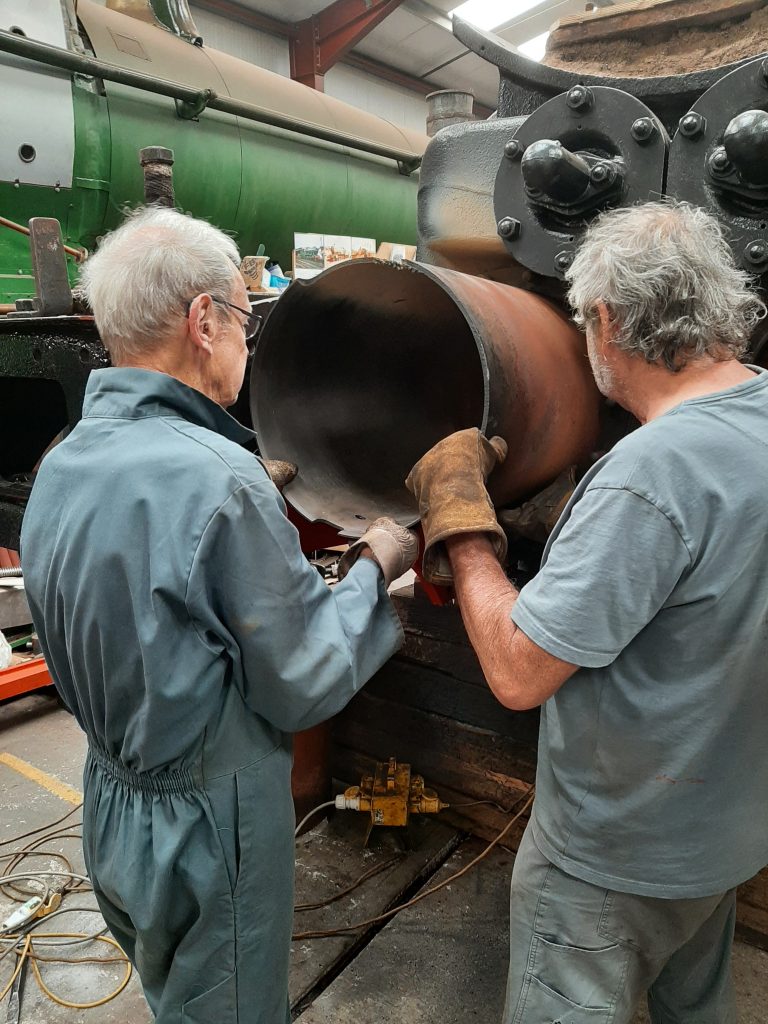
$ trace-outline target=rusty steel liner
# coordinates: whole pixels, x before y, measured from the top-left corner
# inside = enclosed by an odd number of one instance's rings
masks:
[[[358,536],[377,515],[389,515],[409,526],[418,520],[416,507],[403,482],[410,468],[434,443],[455,430],[476,425],[488,435],[501,434],[510,446],[507,461],[494,473],[492,495],[498,506],[516,501],[551,481],[563,468],[587,458],[597,439],[600,399],[589,367],[583,336],[552,303],[528,291],[424,264],[358,260],[333,267],[312,280],[293,284],[275,307],[260,336],[251,375],[251,411],[263,455],[296,461],[300,473],[284,492],[291,504],[309,520],[329,522],[347,536]]]

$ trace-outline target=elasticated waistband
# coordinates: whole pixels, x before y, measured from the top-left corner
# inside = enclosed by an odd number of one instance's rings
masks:
[[[129,789],[150,795],[164,795],[188,793],[202,789],[202,776],[197,769],[185,769],[148,771],[140,772],[128,767],[119,759],[98,748],[89,746],[88,759],[97,766],[108,776]]]

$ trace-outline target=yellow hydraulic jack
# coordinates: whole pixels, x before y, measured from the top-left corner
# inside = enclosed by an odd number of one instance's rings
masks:
[[[411,765],[398,763],[393,756],[389,761],[377,763],[373,775],[364,775],[359,786],[350,787],[336,797],[336,809],[354,810],[371,814],[364,845],[367,844],[373,828],[378,826],[402,828],[408,826],[411,814],[434,814],[450,806],[441,801],[435,791],[425,788],[423,777],[411,774]]]

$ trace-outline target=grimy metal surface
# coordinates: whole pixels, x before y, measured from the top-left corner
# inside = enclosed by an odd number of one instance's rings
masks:
[[[531,293],[484,279],[416,263],[395,264],[362,259],[334,267],[310,281],[292,284],[275,308],[261,333],[251,375],[251,410],[263,455],[296,461],[300,474],[284,491],[287,498],[307,519],[328,521],[349,536],[360,535],[371,520],[384,513],[410,526],[419,517],[403,481],[414,463],[440,438],[471,425],[507,439],[509,458],[495,474],[493,498],[502,505],[532,492],[590,453],[597,435],[599,400],[580,333],[551,303]]]
[[[506,118],[457,124],[444,128],[430,141],[423,158],[418,193],[419,261],[471,273],[508,274],[518,266],[510,258],[498,233],[494,210],[494,188],[497,171],[504,157],[504,145],[524,122],[524,118]]]
[[[768,61],[757,59],[733,71],[705,92],[681,121],[670,148],[666,191],[673,196],[709,210],[724,227],[736,260],[747,272],[763,274],[768,270],[768,116]]]
[[[645,104],[625,91],[603,86],[591,88],[576,85],[568,92],[548,100],[510,133],[495,181],[494,204],[497,227],[509,253],[520,263],[541,275],[562,277],[589,222],[600,210],[613,206],[628,206],[658,198],[663,193],[668,141],[666,129]]]
[[[92,317],[62,316],[43,318],[0,318],[0,546],[17,549],[22,518],[30,488],[30,474],[47,447],[62,430],[72,429],[81,416],[83,397],[90,369],[109,366],[109,358],[96,332]]]

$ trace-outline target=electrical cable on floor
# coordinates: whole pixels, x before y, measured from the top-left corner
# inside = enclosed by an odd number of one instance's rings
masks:
[[[342,935],[388,921],[393,916],[441,890],[466,874],[489,854],[509,832],[513,826],[532,805],[536,789],[532,786],[519,798],[525,802],[493,840],[485,848],[482,852],[466,865],[438,884],[423,891],[404,903],[374,917],[341,928],[296,933],[292,935],[292,941],[331,937]]]
[[[315,903],[297,904],[294,907],[294,912],[305,912],[322,908],[345,897],[355,890],[367,880],[384,871],[391,867],[400,861],[402,857],[394,857],[389,860],[376,865],[367,871],[348,887],[324,900]]]
[[[337,806],[335,800],[329,800],[315,807],[307,813],[295,828],[295,837],[297,837],[304,826],[316,813],[327,808],[333,807]]]
[[[82,802],[73,807],[65,814],[51,823],[44,825],[20,835],[4,840],[0,840],[0,847],[21,842],[22,840],[38,834],[41,832],[46,832],[58,825],[83,808]],[[66,826],[69,827],[79,827],[77,826]]]
[[[0,928],[0,964],[9,956],[15,955],[17,960],[9,980],[0,992],[0,1002],[14,987],[14,983],[28,963],[39,988],[48,999],[68,1009],[88,1009],[101,1006],[111,1001],[126,988],[132,973],[132,965],[116,941],[106,934],[105,926],[91,933],[39,931],[42,925],[60,915],[73,913],[99,913],[98,908],[82,906],[63,906],[62,902],[69,895],[92,891],[89,878],[75,871],[65,853],[43,848],[48,844],[68,839],[82,840],[81,834],[72,830],[80,828],[80,822],[61,824],[82,808],[80,804],[55,821],[13,838],[0,841],[0,847],[15,846],[10,851],[0,854],[0,860],[9,862],[0,879],[0,893],[21,906],[5,920],[14,920],[13,928]],[[125,973],[114,990],[98,1000],[82,1002],[67,999],[52,990],[43,978],[40,965],[45,963],[74,964],[125,965]],[[98,942],[114,948],[119,955],[100,956],[87,954],[82,956],[58,955],[58,949],[85,945]],[[60,862],[64,867],[36,871],[20,869],[27,858],[41,858]],[[18,845],[31,838],[25,847]]]
[[[495,801],[486,799],[479,799],[470,801],[456,803],[451,801],[450,805],[450,809],[469,807],[483,805],[491,806],[503,814],[507,814],[511,813],[511,809],[504,806]]]

